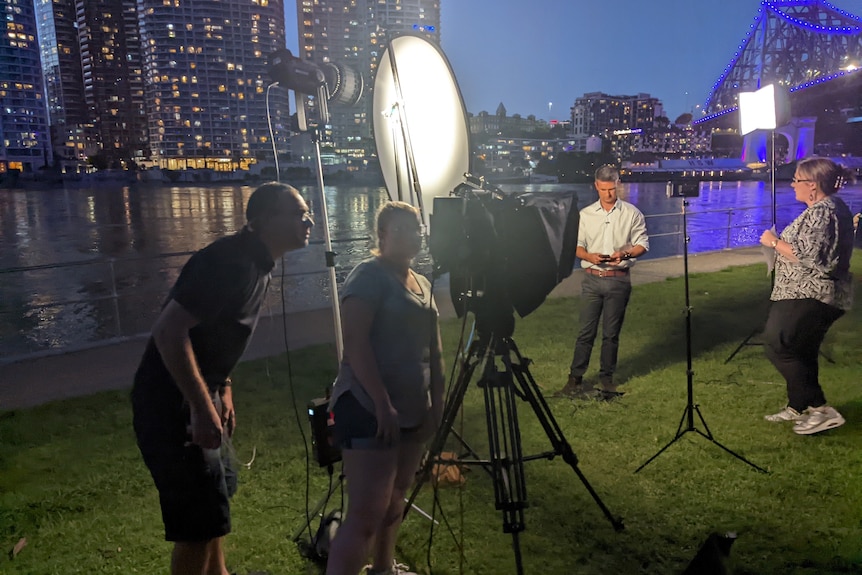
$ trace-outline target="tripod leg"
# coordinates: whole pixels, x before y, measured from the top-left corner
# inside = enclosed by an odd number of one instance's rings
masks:
[[[764,473],[768,473],[768,471],[748,460],[744,457],[731,450],[716,440],[709,429],[701,412],[698,405],[695,405],[694,408],[698,416],[706,431],[705,433],[697,429],[693,430],[695,431],[722,449],[726,452],[759,471]]]
[[[747,336],[729,356],[725,359],[724,364],[729,363],[742,349],[744,347],[748,345],[763,345],[760,343],[751,343],[750,341],[754,336],[762,331],[762,327],[758,327]]]
[[[531,406],[546,434],[554,450],[552,455],[559,454],[567,464],[571,467],[600,509],[613,526],[616,531],[624,530],[624,526],[621,518],[614,517],[579,468],[577,457],[564,435],[552,412],[528,368],[529,361],[521,356],[514,342],[510,338],[507,342],[516,361],[512,362],[511,358],[508,354],[504,356],[504,360],[518,382],[521,394]]]
[[[308,530],[312,539],[315,534],[311,532],[311,524],[312,518],[317,517],[328,502],[337,489],[341,488],[342,483],[344,479],[343,475],[339,474],[337,481],[332,483],[328,491],[316,504],[306,517],[306,521],[294,534],[291,539],[295,543],[299,541],[304,531]]]
[[[404,516],[406,516],[423,486],[431,477],[435,461],[442,451],[462,404],[472,375],[478,363],[478,359],[474,357],[474,350],[473,348],[461,364],[458,375],[443,410],[443,418],[440,426],[432,441],[424,464],[418,473],[413,490],[406,501]]]
[[[638,473],[640,471],[667,449],[688,431],[698,431],[692,427],[684,429],[683,426],[691,410],[691,406],[687,406],[684,411],[679,423],[677,431],[674,437],[663,447],[634,471],[634,473]]]

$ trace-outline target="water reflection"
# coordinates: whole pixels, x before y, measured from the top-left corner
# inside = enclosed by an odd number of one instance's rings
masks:
[[[146,332],[188,253],[240,228],[244,223],[244,207],[253,187],[240,185],[137,187],[103,187],[92,189],[0,190],[0,354],[6,357]],[[771,191],[765,182],[712,182],[702,184],[700,197],[689,199],[688,217],[691,252],[697,252],[756,244],[762,230],[772,225]],[[373,244],[374,213],[386,199],[385,189],[377,187],[332,187],[324,189],[339,283],[357,262],[368,256]],[[325,267],[320,201],[316,185],[301,189],[317,219],[309,248],[286,255],[283,268],[288,272],[281,287],[281,267],[276,269],[274,287],[266,304],[269,312],[328,307],[330,287]],[[666,197],[663,183],[634,183],[621,186],[620,197],[637,205],[647,216],[651,243],[650,258],[679,254],[682,250],[680,199]],[[805,206],[796,202],[789,185],[781,184],[776,195],[778,229],[785,227]],[[591,184],[569,186],[544,184],[531,186],[503,186],[504,192],[576,189],[581,208],[597,199]],[[856,185],[841,194],[854,211],[862,210],[862,186]],[[427,270],[429,259],[425,253],[418,264]]]

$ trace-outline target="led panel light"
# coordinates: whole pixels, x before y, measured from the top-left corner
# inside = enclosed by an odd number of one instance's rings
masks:
[[[758,130],[773,130],[777,127],[776,116],[776,102],[774,85],[770,84],[754,92],[739,92],[739,101],[740,132],[745,135]]]

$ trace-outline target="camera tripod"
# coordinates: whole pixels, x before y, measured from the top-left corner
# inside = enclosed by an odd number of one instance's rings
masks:
[[[573,470],[616,531],[624,529],[622,520],[613,516],[578,467],[578,459],[560,429],[528,368],[530,360],[521,355],[511,335],[514,328],[514,317],[501,322],[494,331],[486,332],[477,317],[478,338],[471,343],[466,357],[461,362],[457,376],[444,407],[442,423],[429,449],[429,455],[407,502],[413,503],[424,483],[430,478],[434,462],[441,461],[440,455],[450,433],[454,434],[475,459],[460,459],[459,464],[481,466],[490,474],[494,485],[495,507],[503,512],[503,532],[512,534],[517,573],[522,575],[523,569],[519,533],[525,530],[524,510],[528,507],[524,462],[540,459],[552,459],[559,455]],[[478,386],[483,390],[490,456],[487,460],[479,460],[475,453],[452,428],[475,370],[481,363],[482,368]],[[552,445],[552,450],[533,455],[523,455],[517,409],[517,399],[528,401]],[[498,370],[497,359],[503,367]]]
[[[634,474],[640,471],[678,440],[687,432],[694,432],[710,441],[731,455],[742,461],[761,472],[767,473],[767,471],[717,441],[708,427],[698,405],[693,402],[693,386],[692,349],[691,336],[692,332],[689,282],[688,249],[689,238],[687,230],[686,208],[689,202],[683,198],[682,205],[682,215],[684,242],[683,249],[685,297],[686,347],[687,371],[687,404],[674,437],[661,449],[635,470]],[[694,417],[696,413],[705,431],[699,429],[695,426]]]

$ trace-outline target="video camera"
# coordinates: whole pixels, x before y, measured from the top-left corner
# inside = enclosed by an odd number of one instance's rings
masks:
[[[480,329],[485,324],[495,331],[513,329],[512,308],[523,318],[540,306],[554,287],[571,274],[575,263],[579,217],[576,195],[573,191],[509,194],[468,174],[464,183],[460,185],[447,197],[434,198],[429,247],[437,274],[450,272],[450,292],[456,312],[460,318],[468,311],[475,312]]]

